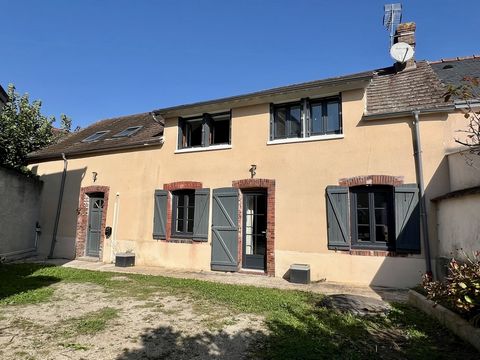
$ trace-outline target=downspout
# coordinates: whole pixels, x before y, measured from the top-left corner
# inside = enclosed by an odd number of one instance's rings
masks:
[[[52,238],[50,250],[48,257],[49,259],[53,258],[54,250],[56,242],[58,227],[61,211],[62,202],[63,198],[66,175],[68,163],[64,153],[61,153],[64,163],[63,171],[62,175],[59,195],[55,220],[54,225]]]
[[[117,241],[116,243],[117,237],[117,233],[119,210],[120,193],[118,191],[116,194],[114,207],[113,224],[112,234],[111,247],[111,262],[113,263],[115,260]]]
[[[420,209],[421,223],[422,233],[424,241],[426,272],[429,277],[433,278],[430,249],[428,225],[427,210],[425,195],[425,189],[423,171],[422,148],[421,149],[419,119],[420,111],[413,111],[414,119],[413,123],[414,139],[414,154],[417,171],[417,179],[419,187]]]

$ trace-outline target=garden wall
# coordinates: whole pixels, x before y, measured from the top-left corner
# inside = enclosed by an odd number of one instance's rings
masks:
[[[36,224],[39,218],[40,201],[40,197],[42,186],[42,182],[38,179],[25,176],[25,175],[12,170],[0,167],[0,256],[9,259],[24,257],[35,252],[36,238]]]

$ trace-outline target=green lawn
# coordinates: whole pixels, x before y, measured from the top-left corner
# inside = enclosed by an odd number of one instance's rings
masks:
[[[323,295],[312,293],[213,283],[204,281],[132,274],[125,274],[129,281],[116,281],[117,273],[99,272],[33,264],[0,265],[0,313],[10,306],[14,306],[51,301],[54,290],[52,285],[61,282],[90,283],[102,286],[106,292],[116,297],[130,297],[146,300],[158,293],[192,299],[200,304],[207,304],[212,308],[220,306],[235,312],[257,314],[265,317],[267,333],[256,346],[255,357],[271,359],[367,359],[377,358],[400,359],[450,359],[454,353],[456,358],[469,359],[479,358],[479,354],[472,348],[459,340],[435,321],[412,307],[402,304],[395,304],[387,316],[377,316],[361,317],[338,313],[321,306]],[[108,320],[118,316],[114,310],[106,308],[95,317],[75,319],[74,325],[78,331],[86,333],[103,329]]]

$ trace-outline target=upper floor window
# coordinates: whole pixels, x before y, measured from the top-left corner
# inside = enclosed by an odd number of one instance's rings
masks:
[[[230,144],[231,134],[230,135],[231,114],[229,113],[211,114],[206,113],[198,117],[186,118],[179,118],[179,132],[178,147],[179,149],[195,147],[206,147],[214,145]]]
[[[304,138],[312,136],[321,135],[342,134],[341,103],[339,96],[334,98],[316,99],[303,99],[300,101],[286,104],[272,105],[271,118],[271,140],[294,138]]]

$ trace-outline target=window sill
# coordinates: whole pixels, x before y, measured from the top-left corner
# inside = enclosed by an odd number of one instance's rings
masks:
[[[171,237],[168,241],[165,242],[170,243],[175,243],[192,244],[193,242],[194,241],[190,238],[191,239],[185,238],[175,238]]]
[[[320,135],[301,138],[289,138],[285,139],[269,140],[267,143],[267,145],[285,144],[292,143],[306,142],[317,141],[329,140],[340,139],[344,138],[344,134],[333,134],[329,135]]]
[[[225,144],[227,145],[216,145],[205,147],[195,147],[189,148],[179,149],[175,151],[175,154],[184,153],[196,152],[209,151],[222,150],[231,149],[233,145],[229,144]]]

